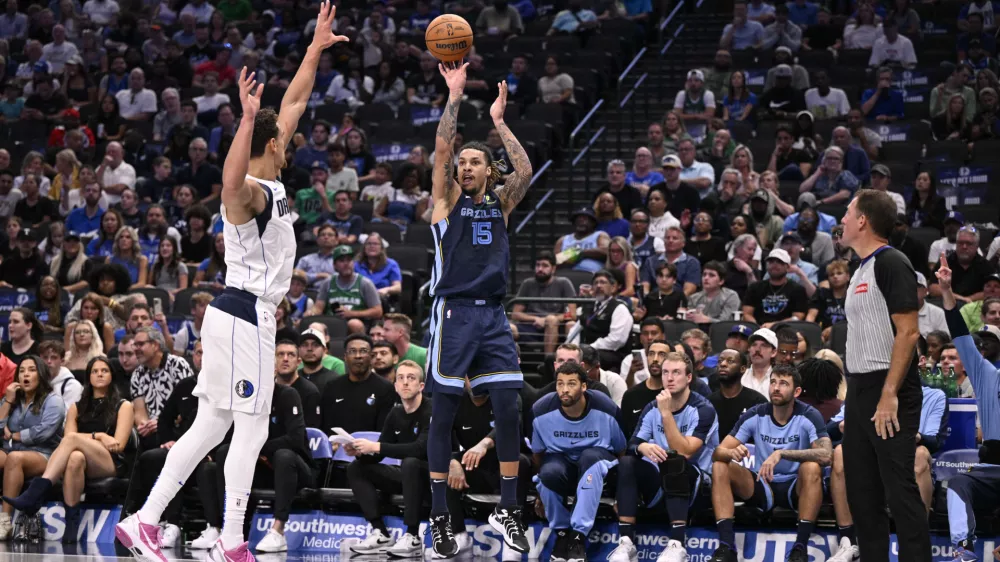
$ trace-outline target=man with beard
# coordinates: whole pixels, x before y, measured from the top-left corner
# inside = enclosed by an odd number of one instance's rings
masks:
[[[739,419],[747,410],[758,404],[766,403],[767,399],[757,391],[743,386],[740,380],[749,366],[749,359],[747,355],[734,349],[726,349],[719,354],[717,370],[713,378],[717,381],[715,386],[717,389],[708,398],[717,412],[719,424],[718,433],[720,439],[728,435]]]
[[[632,361],[631,365],[638,365],[639,369],[636,374],[637,380],[640,373],[644,377],[628,389],[622,397],[620,422],[623,430],[627,435],[632,435],[639,422],[639,415],[647,404],[654,400],[663,388],[661,365],[649,365],[647,370],[643,365],[649,352],[649,348],[655,343],[665,341],[661,324],[647,324],[644,320],[640,337],[645,349],[639,352],[641,361]],[[629,358],[635,358],[635,352]]]
[[[628,453],[620,459],[617,498],[620,537],[618,546],[608,557],[608,562],[630,562],[638,557],[633,535],[640,501],[648,508],[663,504],[671,521],[668,544],[657,560],[665,562],[685,562],[689,558],[684,546],[689,507],[703,483],[708,481],[712,462],[712,452],[719,442],[717,414],[708,399],[691,391],[689,387],[693,375],[688,369],[689,363],[683,355],[673,352],[667,344],[661,342],[651,345],[648,356],[649,365],[659,364],[665,386],[654,399],[645,406],[640,415],[640,424],[628,444]]]
[[[585,344],[580,347],[580,363],[587,372],[588,380],[588,387],[596,389],[595,383],[600,384],[607,388],[608,393],[616,405],[620,405],[623,396],[627,389],[625,381],[618,373],[612,372],[601,368],[600,363],[600,356],[597,350],[591,346]]]
[[[771,375],[769,389],[770,402],[753,407],[743,415],[713,454],[712,502],[720,538],[719,548],[713,553],[712,561],[721,562],[738,562],[734,525],[734,496],[767,512],[778,506],[797,511],[799,519],[796,540],[787,558],[787,562],[808,562],[807,548],[823,498],[822,467],[830,465],[832,454],[831,442],[820,413],[810,406],[796,400],[801,392],[801,377],[793,366],[777,366]],[[755,444],[755,472],[745,468],[739,463],[750,456],[745,444],[751,441]]]
[[[349,548],[356,554],[387,554],[391,557],[407,558],[423,554],[423,541],[419,538],[420,512],[430,487],[426,452],[431,414],[431,402],[423,399],[424,370],[412,361],[403,361],[397,370],[394,393],[399,395],[400,404],[393,408],[384,422],[378,441],[358,439],[345,446],[346,453],[357,458],[347,467],[348,481],[365,518],[372,526],[373,530],[365,540]],[[390,493],[402,493],[404,498],[404,514],[405,534],[394,544],[381,516],[379,491]],[[402,464],[395,466],[380,463],[386,457],[400,460]]]
[[[994,325],[1000,327],[1000,290],[1000,274],[992,274],[986,280],[983,286],[983,299],[967,303],[961,307],[961,313],[971,333],[978,331],[986,324]]]
[[[600,352],[602,366],[609,369],[619,366],[628,348],[633,322],[632,317],[626,304],[616,297],[619,290],[618,280],[610,271],[602,269],[594,274],[592,281],[592,290],[595,301],[592,313],[585,313],[580,322],[570,330],[577,335],[567,339],[572,343],[588,343]]]
[[[558,265],[564,267],[571,266],[575,270],[581,271],[596,272],[602,268],[607,256],[607,249],[611,239],[605,232],[596,230],[598,222],[593,210],[589,207],[582,207],[569,216],[574,226],[574,232],[560,237],[555,244],[554,250]]]
[[[797,232],[789,232],[780,239],[780,248],[786,251],[790,258],[791,262],[788,266],[788,279],[802,286],[808,298],[815,294],[819,269],[816,265],[802,258],[804,243]],[[769,279],[769,274],[764,279]]]
[[[776,332],[776,336],[778,344],[776,352],[774,364],[779,365],[796,366],[804,359],[799,353],[799,345],[798,334],[794,329],[787,327],[782,327]]]
[[[425,365],[427,358],[427,349],[412,343],[411,339],[412,322],[410,318],[404,315],[396,313],[386,314],[383,321],[384,332],[383,337],[386,341],[395,346],[397,354],[401,360],[410,360],[420,365]]]
[[[743,300],[743,317],[745,321],[769,328],[777,322],[790,319],[803,320],[808,308],[808,298],[805,290],[802,286],[788,278],[789,265],[793,262],[785,249],[774,249],[768,255],[766,262],[768,278],[754,283],[749,286]]]
[[[776,356],[778,343],[776,334],[768,328],[760,328],[751,335],[749,339],[750,348],[749,353],[751,367],[744,372],[741,382],[743,386],[753,389],[766,396],[769,390],[773,364]]]
[[[941,264],[946,262],[952,272],[952,292],[958,300],[964,303],[977,301],[983,299],[983,287],[990,276],[996,273],[994,266],[979,253],[979,246],[980,234],[976,227],[964,226],[957,233],[955,251],[947,255],[943,252],[939,255]],[[941,287],[934,283],[930,288],[931,296],[941,296]]]
[[[626,382],[627,387],[631,389],[634,385],[644,382],[649,376],[643,358],[652,342],[665,340],[665,330],[662,322],[659,318],[651,317],[643,320],[640,324],[639,338],[640,348],[625,356],[619,370]]]
[[[314,345],[310,353],[322,368],[332,372],[332,376],[324,377],[325,373],[318,370],[314,371],[304,371],[303,375],[316,385],[321,394],[326,383],[333,379],[346,373],[345,363],[342,359],[332,356],[327,352],[330,339],[328,333],[328,328],[323,322],[314,322],[308,325],[307,329],[315,332],[317,346]],[[300,335],[300,357],[307,355],[301,347],[305,347]],[[303,370],[304,362],[299,367]]]
[[[834,246],[830,234],[826,231],[819,231],[818,226],[824,216],[813,205],[803,203],[800,208],[794,230],[798,234],[803,246],[800,256],[806,261],[821,267],[834,259]],[[828,215],[833,220],[830,228],[836,225],[836,219]]]
[[[553,353],[558,343],[561,327],[568,319],[576,317],[576,304],[565,305],[557,303],[531,302],[514,304],[510,317],[516,324],[520,340],[537,341],[542,335],[546,354]],[[517,294],[517,298],[572,298],[576,296],[576,291],[571,281],[564,277],[554,275],[556,263],[554,255],[547,251],[540,251],[536,258],[534,278],[525,279],[521,284]]]
[[[332,435],[332,428],[339,427],[349,433],[360,431],[380,431],[396,400],[393,383],[379,376],[373,376],[371,361],[372,342],[368,336],[363,334],[350,334],[345,343],[345,352],[348,374],[329,382],[324,389],[320,403],[321,419],[321,429]]]
[[[728,91],[730,79],[732,72],[732,55],[727,49],[719,49],[715,54],[712,67],[702,69],[705,78],[704,87],[708,90],[717,93],[720,99],[728,95]]]
[[[387,341],[383,340],[374,342],[372,349],[372,369],[375,374],[388,380],[394,382],[395,375],[394,370],[396,364],[400,362],[399,356],[395,346]]]
[[[276,343],[275,352],[276,357],[275,368],[275,380],[277,384],[290,387],[298,392],[302,404],[305,423],[307,427],[320,428],[320,411],[319,402],[321,396],[316,386],[306,378],[299,376],[297,366],[299,361],[298,352],[298,347],[293,341],[283,340]]]
[[[665,253],[665,246],[662,238],[653,237],[648,235],[650,220],[649,213],[643,208],[638,208],[631,211],[628,242],[633,248],[633,259],[641,270],[645,260],[657,255]]]
[[[551,555],[553,560],[586,560],[586,538],[593,527],[606,477],[618,463],[618,457],[626,447],[626,439],[618,423],[619,409],[607,396],[587,389],[587,376],[583,366],[574,362],[567,362],[558,369],[556,376],[556,392],[543,397],[534,404],[533,434],[531,447],[538,472],[538,502],[544,507],[546,518],[557,537]],[[575,495],[576,501],[572,513],[565,506],[565,497]]]

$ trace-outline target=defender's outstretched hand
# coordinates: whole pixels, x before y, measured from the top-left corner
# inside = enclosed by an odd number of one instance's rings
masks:
[[[348,37],[334,34],[332,28],[333,24],[335,20],[336,8],[330,0],[324,0],[321,4],[313,38],[312,44],[322,49],[326,49],[335,44],[341,42],[349,41]]]
[[[468,63],[463,63],[460,61],[453,62],[445,62],[439,63],[439,71],[444,78],[450,91],[454,93],[462,93],[466,84]]]
[[[253,118],[259,110],[264,84],[258,84],[255,80],[255,74],[253,71],[248,77],[246,67],[243,67],[238,80],[239,94],[244,117],[245,116]]]
[[[505,80],[498,83],[498,96],[490,108],[490,114],[494,122],[495,123],[502,122],[507,103],[508,86]]]

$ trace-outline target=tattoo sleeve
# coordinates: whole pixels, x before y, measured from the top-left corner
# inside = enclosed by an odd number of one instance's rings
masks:
[[[816,462],[822,466],[826,466],[830,464],[832,456],[832,444],[829,437],[823,437],[812,443],[811,449],[797,450],[783,450],[781,455],[783,459],[796,462]]]
[[[503,187],[497,191],[497,195],[503,202],[505,209],[508,213],[514,209],[524,197],[533,175],[532,165],[525,150],[505,123],[500,123],[496,128],[501,138],[514,170],[506,180]]]
[[[432,194],[435,200],[449,198],[456,188],[456,184],[453,180],[453,148],[457,127],[457,119],[461,98],[449,96],[447,103],[442,113],[438,126],[436,136],[435,172],[433,180],[434,185]]]

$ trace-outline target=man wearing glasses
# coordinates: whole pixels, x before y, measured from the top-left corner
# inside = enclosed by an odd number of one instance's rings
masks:
[[[971,226],[964,226],[959,229],[956,238],[956,246],[954,252],[949,253],[943,252],[939,255],[942,263],[946,261],[952,272],[952,290],[957,300],[963,303],[978,301],[983,299],[983,288],[990,276],[996,273],[994,266],[979,253],[980,234],[976,228]],[[932,296],[941,296],[942,292],[939,284],[933,283],[929,289]]]
[[[132,376],[130,387],[135,415],[135,424],[141,438],[144,450],[159,446],[157,421],[163,408],[178,382],[195,375],[185,358],[170,353],[162,334],[158,329],[151,327],[139,327],[136,332],[132,342],[139,363]]]

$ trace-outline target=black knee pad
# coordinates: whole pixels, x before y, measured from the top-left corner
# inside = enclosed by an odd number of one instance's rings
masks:
[[[669,452],[667,460],[659,464],[664,493],[667,497],[676,498],[689,498],[691,493],[691,488],[687,472],[687,459],[684,457],[674,452]]]

